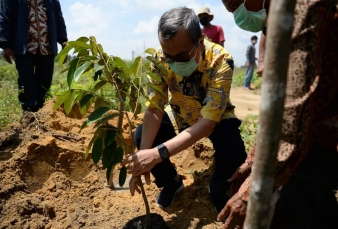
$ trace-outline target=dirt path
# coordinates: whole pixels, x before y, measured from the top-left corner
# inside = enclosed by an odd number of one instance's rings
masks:
[[[126,187],[119,191],[113,191],[103,187],[105,180],[105,172],[100,165],[94,165],[90,159],[85,159],[83,154],[92,134],[92,128],[86,128],[80,133],[79,128],[86,119],[74,111],[69,118],[60,110],[52,112],[53,101],[46,104],[42,110],[35,114],[26,116],[8,131],[0,133],[0,228],[54,228],[58,229],[71,228],[113,228],[120,229],[132,218],[145,214],[145,210],[142,198],[139,194],[131,197]],[[162,215],[170,229],[193,229],[197,228],[210,229],[220,228],[221,224],[215,221],[216,215],[210,200],[207,188],[211,173],[210,167],[213,160],[213,152],[211,144],[208,140],[204,139],[188,149],[173,157],[172,161],[180,174],[184,176],[185,189],[177,197],[172,207],[167,210],[159,209],[154,203],[159,190],[153,183],[145,188],[152,212]],[[242,120],[247,114],[258,114],[259,96],[251,91],[245,91],[241,88],[233,88],[231,94],[231,98],[236,108],[236,115]],[[142,120],[136,120],[134,124],[138,125]]]
[[[260,94],[260,90],[255,90],[249,91],[245,90],[241,87],[237,87],[231,89],[230,97],[231,101],[236,107],[235,111],[238,118],[243,120],[247,115],[258,115],[259,113],[260,100],[261,96]]]

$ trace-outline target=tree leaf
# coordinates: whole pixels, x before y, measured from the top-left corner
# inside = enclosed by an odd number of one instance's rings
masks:
[[[71,91],[69,90],[65,91],[61,96],[59,96],[55,103],[53,107],[53,112],[59,108],[70,96]]]
[[[74,75],[76,71],[79,60],[79,58],[74,59],[73,61],[71,61],[67,77],[67,81],[69,89],[70,89],[74,79]]]
[[[120,113],[112,113],[114,114],[110,114],[104,117],[97,122],[96,123],[94,127],[95,128],[103,124],[104,124],[110,120],[120,115],[118,114]]]
[[[87,94],[84,96],[83,97],[80,102],[80,108],[82,108],[87,105],[88,102],[93,98],[93,94]]]
[[[75,94],[74,90],[71,90],[70,96],[68,98],[64,103],[64,107],[66,115],[68,116],[71,110],[72,110],[73,104],[75,98]]]
[[[156,68],[160,70],[161,74],[166,75],[168,74],[166,67],[157,59],[152,56],[147,56],[146,58],[153,63]]]
[[[163,97],[165,97],[165,95],[161,89],[159,87],[152,83],[148,82],[149,83],[145,83],[149,86],[159,94]]]
[[[156,75],[156,74],[152,72],[150,65],[148,63],[146,64],[145,65],[145,66],[147,70],[147,72],[146,70],[148,76],[158,82],[162,82],[162,81],[161,77]]]
[[[90,141],[86,149],[85,154],[85,158],[87,158],[89,153],[89,151],[91,148],[96,138],[95,134]],[[83,126],[87,121],[86,121],[81,125]],[[82,130],[82,127],[81,128]]]
[[[127,175],[127,170],[125,166],[123,166],[120,171],[119,176],[119,183],[120,187],[124,187],[123,186],[125,183]]]
[[[98,163],[100,159],[102,154],[103,148],[102,138],[100,137],[96,139],[93,146],[92,151],[92,158],[94,163],[96,164]]]
[[[103,86],[107,84],[107,81],[99,81],[94,87],[94,92],[96,92],[102,88]]]
[[[91,62],[87,61],[82,65],[75,71],[74,76],[75,82],[77,82],[82,74],[83,74],[83,72],[87,70],[87,69],[91,64]]]
[[[135,74],[134,75],[136,78],[138,74],[142,64],[142,59],[141,57],[137,57],[132,64],[129,69],[129,73],[131,74]]]
[[[155,53],[155,49],[153,48],[149,48],[144,51],[144,52],[148,54],[153,55]]]
[[[89,39],[88,38],[83,36],[83,37],[78,38],[76,41],[78,41],[85,42],[85,43],[89,41]]]
[[[96,45],[97,45],[96,40],[95,42],[92,38],[90,41],[90,43],[92,55],[96,57],[97,55],[98,57],[98,49]]]
[[[116,66],[121,69],[123,69],[124,72],[127,73],[129,72],[129,69],[124,61],[120,58],[116,56],[114,56],[113,59],[113,61],[115,65]]]
[[[59,59],[59,64],[60,66],[63,65],[64,61],[68,56],[69,51],[73,48],[73,46],[68,44],[68,42],[66,46],[66,47],[61,50],[59,54],[55,57],[55,59]]]
[[[98,120],[106,113],[111,109],[107,107],[102,107],[98,109],[94,111],[94,112],[90,114],[88,118],[88,122],[87,125],[89,125],[97,121]]]
[[[114,155],[116,151],[116,142],[113,142],[110,146],[105,148],[103,152],[102,160],[103,168],[105,169],[114,162]]]
[[[91,47],[90,45],[85,42],[81,41],[70,41],[67,43],[71,45],[75,48],[78,47],[82,47],[88,49],[92,48]]]
[[[124,151],[122,147],[119,147],[116,149],[114,162],[117,164],[117,163],[121,163],[123,159],[124,153]]]
[[[116,137],[116,131],[114,130],[107,130],[105,134],[104,144],[105,148],[109,147],[111,144],[115,143],[116,146],[115,135]]]

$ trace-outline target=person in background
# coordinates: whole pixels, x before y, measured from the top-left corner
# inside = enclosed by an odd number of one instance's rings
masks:
[[[270,229],[307,229],[338,228],[338,205],[335,193],[338,183],[338,41],[338,9],[336,0],[296,0],[295,17],[293,31],[291,39],[291,48],[288,71],[283,119],[282,132],[278,154],[274,190],[280,190],[280,195],[275,204]],[[239,190],[234,189],[232,197],[218,216],[219,221],[227,217],[223,229],[242,228],[245,216],[250,187],[250,175],[251,165],[254,164],[255,149],[253,149],[244,164],[239,168],[230,180],[236,184],[239,180]],[[241,28],[248,31],[256,32],[260,29],[266,36],[266,16],[268,12],[270,0],[222,0],[227,10],[233,13],[236,24]],[[260,51],[264,52],[263,40],[260,44]],[[260,74],[264,71],[262,64],[259,70]],[[265,55],[260,52],[260,57]],[[241,183],[244,177],[245,182]]]
[[[54,57],[58,54],[57,43],[61,44],[62,49],[68,40],[65,23],[62,13],[59,0],[28,0],[24,1],[16,0],[1,0],[0,5],[0,48],[2,48],[4,57],[8,63],[12,64],[14,59],[18,73],[18,86],[21,91],[18,97],[23,110],[35,112],[39,110],[43,105],[45,101],[45,96],[51,85],[54,68]]]
[[[213,144],[215,161],[215,165],[209,188],[210,195],[217,212],[221,211],[228,200],[226,192],[230,189],[230,185],[227,181],[239,165],[243,163],[246,157],[244,143],[241,137],[239,127],[241,122],[235,115],[233,106],[227,106],[230,100],[229,96],[234,66],[232,56],[222,47],[205,39],[200,27],[198,18],[194,11],[185,7],[178,7],[165,12],[160,19],[158,27],[158,37],[161,47],[157,49],[154,55],[167,69],[167,74],[163,74],[153,65],[153,71],[161,80],[157,81],[151,78],[151,82],[157,86],[158,90],[152,92],[144,115],[143,124],[137,127],[134,138],[139,152],[127,157],[121,165],[127,165],[128,170],[133,176],[130,182],[130,190],[133,196],[136,191],[140,191],[137,181],[137,176],[144,174],[148,184],[150,171],[155,178],[156,185],[162,189],[156,199],[156,204],[160,207],[166,208],[171,206],[176,194],[184,188],[182,179],[171,162],[170,157],[186,149],[203,137],[208,137]],[[171,96],[170,101],[168,96],[169,91]]]
[[[217,25],[213,25],[209,22],[213,21],[214,15],[210,13],[210,9],[207,7],[203,7],[199,9],[198,14],[199,20],[201,25],[203,26],[202,31],[204,35],[214,43],[221,45],[223,48],[224,46],[224,44],[225,40],[223,30],[221,26]]]
[[[255,46],[257,42],[257,36],[252,36],[251,39],[251,45],[248,46],[246,53],[247,62],[246,63],[246,73],[244,81],[244,89],[249,90],[254,90],[249,86],[251,85],[251,81],[253,76],[254,70],[256,63],[256,50]]]

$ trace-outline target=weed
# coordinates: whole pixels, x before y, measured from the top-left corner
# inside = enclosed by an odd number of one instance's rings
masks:
[[[246,116],[240,127],[241,133],[241,135],[245,144],[245,147],[247,152],[251,150],[251,149],[254,145],[256,140],[258,125],[258,116],[256,115],[249,115],[247,116]]]

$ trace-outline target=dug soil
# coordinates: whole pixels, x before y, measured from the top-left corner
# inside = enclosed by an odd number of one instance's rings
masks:
[[[80,132],[80,127],[87,117],[83,117],[74,109],[69,117],[66,117],[62,109],[52,112],[54,101],[49,101],[38,113],[25,113],[19,122],[0,133],[0,229],[7,228],[57,228],[123,228],[126,223],[132,219],[145,214],[145,208],[141,195],[130,196],[127,185],[115,190],[104,188],[105,180],[105,172],[100,165],[94,165],[89,156],[86,160],[84,153],[93,133],[92,127],[88,127]],[[153,182],[145,187],[150,206],[151,212],[161,215],[169,227],[174,229],[197,228],[213,229],[220,228],[221,224],[216,221],[216,215],[208,194],[208,183],[210,178],[213,159],[212,145],[208,139],[204,139],[172,158],[178,172],[184,176],[185,187],[182,192],[178,194],[174,203],[168,210],[162,210],[156,206],[155,199],[159,191]],[[238,117],[243,118],[248,114],[258,114],[259,95],[239,89],[233,89],[231,96],[236,107]],[[133,120],[134,128],[142,122],[142,117]],[[127,134],[127,125],[123,125]]]

